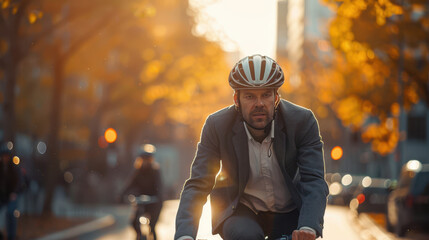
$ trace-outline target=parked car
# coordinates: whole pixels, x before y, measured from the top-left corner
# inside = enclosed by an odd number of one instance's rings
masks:
[[[359,186],[363,178],[362,176],[357,176],[349,174],[344,174],[343,176],[339,175],[334,181],[328,181],[329,189],[330,193],[328,197],[328,204],[337,205],[344,205],[348,206],[352,198],[355,191]]]
[[[359,214],[364,212],[381,213],[386,213],[387,198],[389,193],[389,189],[392,181],[389,179],[364,177],[361,183],[354,193],[353,198],[350,202],[350,208],[355,211]]]
[[[429,164],[422,164],[416,160],[411,160],[402,168],[400,177],[398,187],[389,194],[388,201],[386,219],[386,226],[389,231],[395,232],[398,236],[403,237],[406,233],[407,229],[420,226],[429,227]]]

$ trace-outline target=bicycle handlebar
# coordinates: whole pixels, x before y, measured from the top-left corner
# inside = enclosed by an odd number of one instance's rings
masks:
[[[284,235],[281,237],[274,240],[292,240],[292,235]]]
[[[158,202],[158,198],[156,196],[144,195],[135,196],[131,194],[127,196],[127,200],[131,203],[139,205],[145,205],[153,203]]]

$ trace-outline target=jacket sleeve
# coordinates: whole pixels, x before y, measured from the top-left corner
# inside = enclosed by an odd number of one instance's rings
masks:
[[[198,225],[201,215],[203,206],[207,200],[208,195],[212,189],[214,184],[216,175],[219,171],[220,165],[219,143],[217,135],[214,129],[213,119],[209,116],[206,121],[202,131],[200,141],[197,147],[197,151],[191,167],[191,177],[186,181],[181,194],[180,202],[176,218],[176,227],[175,240],[183,236],[192,236],[195,240],[198,230]]]
[[[319,131],[318,123],[312,112],[308,110],[306,118],[300,131],[297,135],[297,145],[298,151],[297,162],[300,176],[299,187],[302,203],[298,225],[298,228],[305,226],[310,227],[316,230],[318,236],[322,236],[323,223],[323,219],[326,206],[326,200],[328,193],[328,188],[324,178],[325,168],[323,152],[323,143]]]

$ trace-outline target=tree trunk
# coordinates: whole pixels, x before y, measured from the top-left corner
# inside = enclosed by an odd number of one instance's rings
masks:
[[[25,11],[32,0],[22,0],[17,6],[16,11],[12,15],[9,11],[10,17],[7,22],[2,18],[2,22],[1,27],[7,29],[7,33],[8,49],[5,58],[4,65],[5,83],[4,104],[3,108],[4,112],[3,133],[3,140],[15,143],[16,122],[15,115],[15,89],[18,65],[20,61],[25,55],[20,47],[20,42],[19,29],[23,18],[25,18]]]
[[[49,117],[50,127],[48,138],[47,158],[48,164],[47,181],[46,183],[45,200],[43,208],[43,212],[48,214],[52,214],[52,208],[53,196],[56,185],[60,172],[60,150],[59,135],[61,119],[61,104],[63,95],[64,81],[64,59],[59,55],[57,55],[55,60],[54,67],[54,82],[52,95],[51,102],[51,112]]]
[[[101,154],[100,153],[101,149],[98,145],[98,139],[100,135],[100,129],[102,117],[104,113],[105,105],[104,101],[105,97],[103,92],[103,96],[99,105],[91,119],[90,128],[89,146],[87,150],[87,171],[94,171],[98,172],[103,175],[105,170],[106,164],[105,162],[100,162],[105,159],[100,159]]]
[[[15,143],[15,133],[16,129],[15,120],[15,87],[16,83],[19,54],[18,35],[17,31],[12,27],[9,31],[9,37],[8,42],[9,48],[6,54],[5,59],[5,83],[4,102],[3,111],[4,109],[3,140],[6,141],[10,141]]]
[[[14,143],[15,139],[15,93],[16,77],[17,65],[14,59],[13,55],[14,55],[12,51],[9,52],[10,57],[6,64],[5,75],[5,84],[4,101],[3,112],[4,110],[3,137],[3,141],[10,141]]]

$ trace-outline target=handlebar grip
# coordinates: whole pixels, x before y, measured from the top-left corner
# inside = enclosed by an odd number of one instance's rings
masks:
[[[274,240],[292,240],[292,235],[281,235],[283,236]]]

